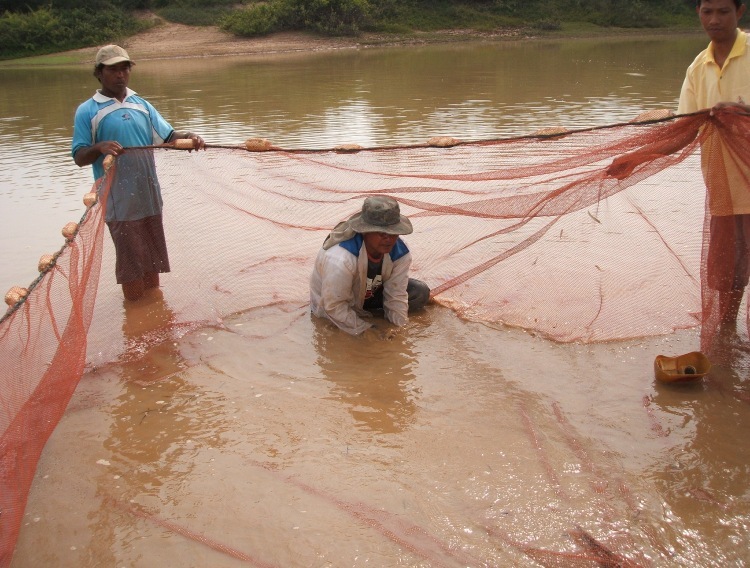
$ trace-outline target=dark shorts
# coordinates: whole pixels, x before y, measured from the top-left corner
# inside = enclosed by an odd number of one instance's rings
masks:
[[[407,287],[408,301],[408,313],[422,309],[429,300],[430,290],[428,286],[420,280],[409,278]],[[374,296],[365,300],[364,309],[369,311],[374,310],[383,310],[383,288],[381,287]]]
[[[116,280],[119,285],[141,279],[148,273],[165,273],[170,271],[166,243],[161,214],[134,221],[111,221],[107,223],[115,246],[116,254]]]
[[[707,260],[708,284],[710,288],[721,292],[743,289],[748,283],[750,272],[750,215],[712,216],[710,222],[710,234]]]

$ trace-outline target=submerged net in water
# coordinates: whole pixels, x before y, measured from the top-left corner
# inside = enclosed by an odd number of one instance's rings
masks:
[[[328,232],[339,221],[360,210],[364,196],[384,193],[397,199],[416,230],[405,239],[414,257],[411,273],[431,286],[434,301],[469,319],[517,327],[558,342],[598,342],[664,334],[701,325],[701,349],[709,350],[720,320],[718,295],[709,288],[705,256],[709,218],[700,149],[710,137],[719,137],[730,150],[706,164],[715,177],[727,168],[727,158],[750,172],[750,118],[729,111],[711,115],[707,112],[569,132],[551,130],[513,139],[473,141],[437,138],[424,145],[364,149],[350,146],[324,150],[279,149],[261,140],[238,146],[211,146],[204,152],[187,152],[169,148],[127,149],[127,153],[153,152],[165,201],[164,216],[172,272],[162,277],[162,286],[169,291],[175,329],[219,324],[233,312],[274,305],[296,310],[308,302],[308,281],[314,258]],[[113,361],[126,348],[120,327],[111,325],[113,314],[96,302],[97,295],[120,296],[114,280],[113,248],[105,230],[103,205],[114,178],[127,174],[116,160],[92,190],[99,198],[88,206],[79,224],[67,228],[63,247],[40,265],[41,277],[16,295],[0,324],[0,565],[10,562],[35,468],[44,445],[62,415],[85,367]]]

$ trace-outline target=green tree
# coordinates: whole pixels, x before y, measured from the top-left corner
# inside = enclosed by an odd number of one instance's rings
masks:
[[[261,35],[282,29],[314,31],[328,35],[353,35],[370,24],[371,7],[368,0],[271,0],[267,3],[255,4],[245,9],[233,12],[220,20],[220,26],[224,29],[240,35],[250,36]]]
[[[7,58],[41,54],[101,44],[139,31],[144,25],[118,7],[101,1],[97,10],[80,7],[64,10],[45,6],[31,11],[15,12],[6,11],[0,15],[0,56]]]

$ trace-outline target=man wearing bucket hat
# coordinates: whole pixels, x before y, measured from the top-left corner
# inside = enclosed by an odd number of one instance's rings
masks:
[[[382,309],[386,319],[396,326],[402,326],[408,322],[408,312],[422,308],[429,299],[430,289],[425,283],[408,277],[412,254],[400,236],[412,233],[413,229],[410,220],[402,215],[397,200],[386,196],[372,196],[365,199],[361,212],[336,226],[326,239],[317,257],[310,284],[311,311],[316,316],[326,318],[348,333],[358,335],[372,327],[372,323],[365,320],[373,311]]]
[[[159,274],[170,271],[162,220],[162,198],[152,152],[126,152],[125,148],[155,145],[180,139],[192,139],[194,149],[206,148],[202,138],[189,132],[176,132],[151,104],[128,87],[133,62],[124,48],[116,45],[107,45],[98,50],[95,60],[94,75],[102,86],[94,95],[78,107],[75,116],[72,153],[75,162],[80,168],[92,164],[94,177],[98,181],[104,174],[104,157],[110,155],[118,157],[118,166],[107,197],[106,219],[116,250],[116,278],[127,300],[136,300],[143,296],[145,289],[159,287]]]

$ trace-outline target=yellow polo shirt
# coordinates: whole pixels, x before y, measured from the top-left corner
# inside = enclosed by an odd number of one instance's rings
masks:
[[[715,62],[712,43],[699,54],[687,70],[680,95],[678,114],[689,113],[712,107],[719,102],[735,102],[750,104],[750,50],[748,46],[749,36],[739,29],[734,45],[722,68]],[[744,164],[716,131],[713,125],[709,123],[702,146],[702,168],[709,195],[709,208],[712,215],[750,214],[750,164]]]

